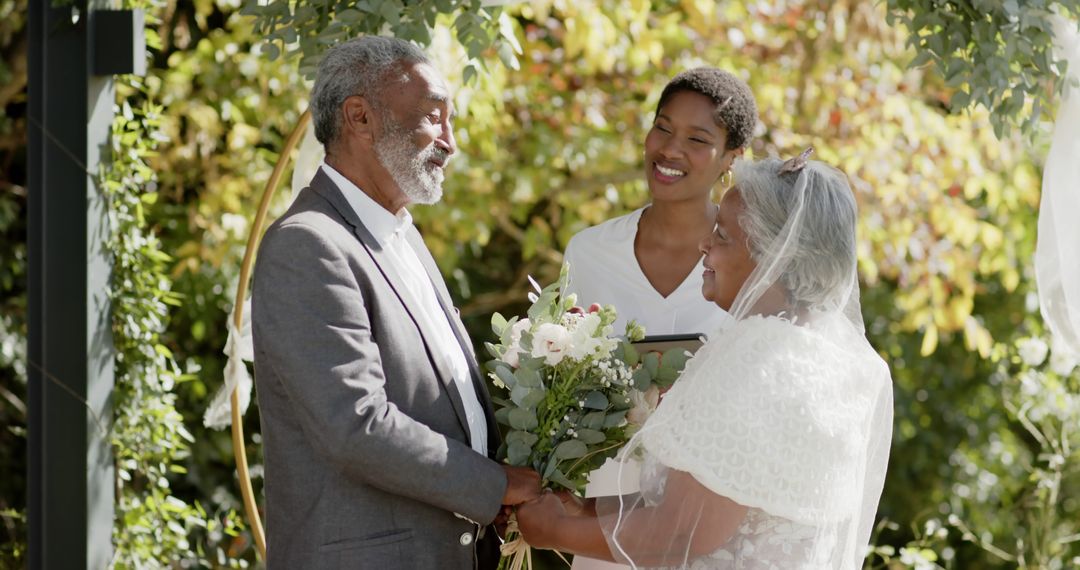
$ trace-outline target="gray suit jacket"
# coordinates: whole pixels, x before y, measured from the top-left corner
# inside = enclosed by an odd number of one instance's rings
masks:
[[[464,569],[488,566],[493,532],[454,514],[458,513],[485,526],[497,515],[507,482],[500,465],[470,449],[464,409],[448,365],[427,343],[432,334],[403,299],[404,285],[395,272],[387,271],[385,254],[332,181],[321,170],[285,214],[269,228],[260,247],[254,277],[252,310],[257,394],[265,460],[268,567],[272,569],[374,568],[379,570]],[[476,389],[488,419],[488,456],[500,445],[489,398],[464,328],[452,306],[445,284],[418,233],[413,229],[408,237],[435,286],[438,298],[469,360]],[[477,553],[478,534],[487,535]]]

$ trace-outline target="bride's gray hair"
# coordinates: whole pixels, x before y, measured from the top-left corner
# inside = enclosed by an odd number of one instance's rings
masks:
[[[757,161],[738,161],[734,169],[735,191],[739,191],[745,208],[739,222],[746,235],[751,258],[760,265],[771,255],[777,255],[778,239],[800,201],[795,191],[800,176],[807,176],[803,200],[803,210],[794,246],[784,253],[783,268],[779,280],[793,302],[804,307],[826,307],[844,298],[852,285],[856,262],[856,235],[857,206],[847,178],[841,171],[818,161],[810,161],[798,171],[781,173],[782,159],[769,158]]]
[[[347,97],[361,95],[377,106],[384,104],[382,94],[388,86],[396,85],[408,79],[401,68],[402,64],[430,63],[429,57],[418,47],[401,39],[376,36],[364,36],[341,43],[327,51],[320,63],[311,96],[310,104],[316,137],[325,146],[336,141],[342,119],[341,106]]]

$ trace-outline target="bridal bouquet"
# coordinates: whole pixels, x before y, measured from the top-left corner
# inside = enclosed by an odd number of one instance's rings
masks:
[[[644,328],[631,321],[621,337],[612,336],[616,312],[613,306],[601,307],[595,304],[586,310],[576,306],[575,295],[563,295],[567,272],[564,266],[559,281],[542,289],[530,278],[536,292],[529,295],[532,303],[525,318],[505,318],[497,312],[492,318],[492,328],[499,341],[485,345],[494,359],[486,365],[496,386],[509,391],[509,400],[495,398],[497,422],[509,427],[500,455],[511,465],[531,467],[541,474],[544,486],[558,486],[579,494],[584,490],[588,474],[617,453],[637,427],[627,419],[641,423],[655,405],[657,389],[670,386],[684,366],[689,355],[683,350],[670,350],[662,355],[650,353],[642,357],[631,343],[644,338]],[[503,554],[514,553],[510,568],[520,568],[523,558],[529,556],[528,547],[519,538],[504,545]]]

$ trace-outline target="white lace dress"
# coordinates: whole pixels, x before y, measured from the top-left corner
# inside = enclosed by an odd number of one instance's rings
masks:
[[[687,369],[643,428],[638,438],[646,458],[639,497],[624,498],[620,506],[597,504],[615,558],[637,567],[768,570],[853,569],[860,567],[882,487],[891,432],[891,383],[887,367],[864,340],[844,336],[843,328],[797,326],[777,317],[750,317],[710,340],[688,364]],[[749,508],[733,532],[704,511],[713,494]],[[636,509],[643,509],[634,520],[634,532],[678,533],[665,541],[636,542],[620,527]],[[693,476],[693,491],[672,493],[667,482],[673,470]],[[717,533],[729,538],[705,543],[723,545],[705,554],[694,554],[700,533]],[[676,495],[681,505],[656,508]]]

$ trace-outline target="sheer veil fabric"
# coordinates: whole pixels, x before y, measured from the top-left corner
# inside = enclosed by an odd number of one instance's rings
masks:
[[[1080,226],[1075,221],[1080,211],[1080,195],[1076,183],[1080,176],[1080,73],[1080,34],[1077,23],[1058,14],[1054,27],[1055,56],[1067,62],[1068,80],[1079,82],[1075,85],[1067,85],[1058,110],[1051,146],[1044,166],[1035,263],[1038,291],[1042,316],[1052,333],[1055,352],[1063,352],[1074,361],[1080,360],[1080,262]]]
[[[787,180],[786,191],[774,195],[787,219],[766,233],[774,237],[753,256],[758,265],[739,291],[732,307],[733,324],[714,334],[690,361],[684,373],[626,450],[644,455],[641,493],[597,500],[597,513],[615,559],[634,568],[747,569],[858,569],[862,565],[885,476],[892,430],[892,387],[889,369],[865,339],[859,303],[854,242],[854,200],[843,173],[812,160],[802,168],[778,177]],[[766,168],[776,180],[778,161],[744,165],[735,180],[752,182]],[[787,307],[778,311],[766,291],[786,291]],[[835,200],[849,200],[850,208],[835,208]],[[850,219],[833,219],[837,212],[849,211]],[[834,254],[840,239],[842,255]]]

